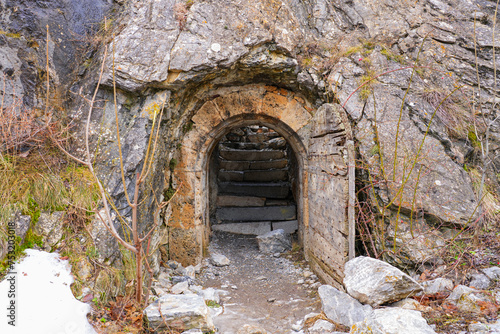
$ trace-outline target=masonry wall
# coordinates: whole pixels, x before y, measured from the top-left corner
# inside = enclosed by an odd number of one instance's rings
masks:
[[[345,145],[347,133],[340,109],[327,103],[316,110],[303,98],[287,90],[261,84],[219,89],[210,95],[216,98],[208,99],[191,119],[193,126],[183,139],[179,163],[174,172],[175,183],[182,186],[173,201],[172,213],[168,221],[170,257],[186,265],[200,262],[207,246],[210,233],[209,179],[210,157],[220,139],[232,128],[257,124],[273,129],[286,139],[294,154],[298,171],[295,189],[300,238],[303,243],[305,255],[318,275],[327,282],[338,286],[342,280],[343,267],[348,255],[348,181],[347,164],[349,153]]]

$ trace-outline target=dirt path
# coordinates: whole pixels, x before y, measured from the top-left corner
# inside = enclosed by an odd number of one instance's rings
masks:
[[[320,312],[321,306],[317,293],[317,284],[311,288],[311,284],[316,276],[305,277],[311,274],[308,269],[294,264],[291,259],[292,255],[276,257],[259,252],[257,243],[254,237],[219,232],[214,233],[210,247],[211,252],[218,252],[228,257],[231,262],[229,266],[222,267],[208,266],[200,276],[204,287],[213,287],[228,292],[220,298],[225,310],[222,314],[214,318],[214,322],[220,333],[225,334],[236,334],[241,327],[246,324],[258,327],[274,334],[292,332],[292,325],[303,319],[306,314],[313,312]]]

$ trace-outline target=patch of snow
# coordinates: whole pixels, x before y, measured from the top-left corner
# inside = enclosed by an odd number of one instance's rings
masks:
[[[73,281],[68,260],[61,260],[59,254],[28,249],[26,252],[27,256],[14,266],[13,274],[8,274],[0,284],[0,333],[10,333],[15,334],[20,333],[63,334],[96,334],[86,317],[90,310],[90,306],[75,299],[69,286]],[[15,326],[9,325],[8,308],[13,299],[15,302]],[[9,298],[9,292],[11,285],[9,279],[15,278],[15,298]]]

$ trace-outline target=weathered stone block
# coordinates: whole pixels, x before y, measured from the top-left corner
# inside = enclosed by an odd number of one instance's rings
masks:
[[[245,171],[243,174],[243,181],[254,182],[267,182],[286,181],[288,178],[288,170],[256,170],[254,171]]]
[[[264,161],[254,161],[250,162],[249,169],[255,170],[264,169],[279,169],[287,167],[288,163],[288,159],[278,159],[280,160]]]
[[[217,206],[222,207],[232,207],[251,206],[249,207],[264,206],[266,203],[266,198],[262,197],[242,196],[237,196],[223,195],[217,197]]]
[[[219,182],[219,193],[239,195],[249,196],[253,196],[271,198],[286,198],[290,190],[289,184],[284,182],[278,183],[246,183],[224,182]]]
[[[290,205],[288,206],[257,207],[228,207],[218,208],[216,214],[218,221],[254,221],[277,220],[281,221],[286,220],[291,220],[296,219],[296,205]]]
[[[216,224],[212,225],[212,230],[228,232],[237,234],[252,235],[259,235],[264,234],[271,231],[271,221],[265,222],[252,222],[230,223]]]
[[[277,159],[281,159],[285,157],[284,151],[278,150],[221,150],[219,153],[221,157],[227,160],[249,161],[253,161],[255,160],[259,161]]]

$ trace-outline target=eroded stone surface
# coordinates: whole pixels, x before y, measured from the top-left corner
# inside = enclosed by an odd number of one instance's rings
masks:
[[[150,327],[159,330],[166,329],[182,331],[192,329],[200,329],[203,331],[211,331],[214,329],[211,317],[209,316],[208,309],[203,298],[195,294],[177,295],[165,294],[156,301],[148,306],[144,311],[144,313],[150,323]]]
[[[349,294],[361,302],[375,306],[390,302],[394,302],[411,296],[423,290],[422,286],[402,271],[382,261],[375,259],[361,256],[347,262],[345,266],[345,271],[344,284]]]
[[[365,319],[372,312],[372,308],[368,305],[363,305],[355,299],[346,293],[342,292],[331,286],[327,285],[323,285],[318,288],[318,293],[321,299],[323,312],[325,313],[327,317],[335,322],[349,327],[356,323]]]
[[[415,334],[435,334],[436,332],[427,324],[426,320],[422,317],[420,312],[398,308],[387,308],[383,309],[376,309],[368,318],[361,322],[356,323],[351,327],[350,334],[360,334],[364,333],[383,334],[398,334],[402,333]]]

